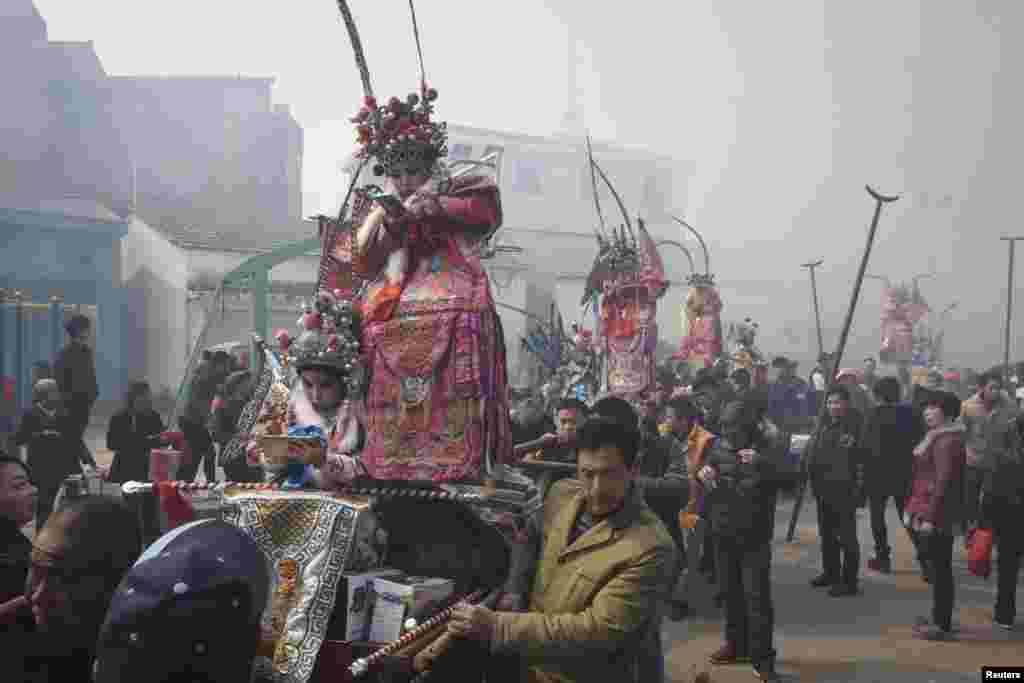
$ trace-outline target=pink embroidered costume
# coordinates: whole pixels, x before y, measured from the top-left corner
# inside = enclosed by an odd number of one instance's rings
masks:
[[[688,278],[689,290],[683,309],[683,336],[679,351],[673,355],[673,359],[686,361],[694,370],[698,370],[712,367],[723,352],[721,314],[723,305],[710,270],[710,260],[706,244],[700,234],[686,222],[673,216],[674,220],[696,237],[702,248],[705,266],[705,273],[694,273]]]
[[[594,182],[594,197],[602,227],[597,233],[599,253],[589,275],[582,303],[587,307],[599,299],[599,323],[597,347],[603,357],[602,390],[607,393],[638,401],[655,387],[655,351],[658,338],[656,318],[657,301],[668,288],[661,257],[641,219],[635,233],[620,197],[597,162],[590,156],[589,161]],[[617,232],[613,227],[609,236],[605,234],[594,173],[598,173],[619,204],[625,223]]]
[[[368,382],[366,399],[367,441],[360,458],[367,474],[376,479],[449,481],[480,478],[491,466],[511,460],[504,339],[486,275],[480,263],[478,245],[501,225],[502,215],[498,187],[489,179],[478,176],[450,177],[442,159],[446,151],[445,125],[431,121],[436,91],[422,86],[420,94],[409,95],[404,101],[394,98],[380,108],[370,96],[354,119],[360,148],[356,158],[376,160],[375,175],[388,177],[394,195],[372,185],[356,191],[351,222],[354,233],[335,255],[336,262],[350,261],[353,274],[366,283],[359,304],[362,328],[361,339]]]

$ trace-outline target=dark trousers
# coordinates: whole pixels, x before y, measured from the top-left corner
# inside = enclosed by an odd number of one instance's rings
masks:
[[[85,441],[85,434],[89,424],[92,404],[84,404],[72,403],[67,406],[66,426],[67,425],[69,441],[77,446],[81,452],[78,459],[82,462],[88,463],[95,466],[95,460]]]
[[[831,501],[818,497],[817,502],[818,528],[821,546],[823,573],[835,582],[842,582],[853,587],[857,584],[860,564],[860,551],[856,525],[856,507],[852,500]]]
[[[901,496],[892,496],[885,494],[883,495],[872,495],[869,500],[871,528],[875,546],[875,553],[877,558],[889,558],[891,553],[891,548],[888,542],[888,532],[885,517],[887,505],[890,498],[894,501],[899,517],[902,521],[905,498]]]
[[[997,546],[996,568],[997,572],[997,598],[995,608],[995,619],[1002,623],[1013,623],[1016,616],[1016,594],[1018,586],[1018,576],[1024,551],[1024,541],[1020,527],[1021,521],[1024,517],[1024,503],[994,503],[991,510],[992,524]]]
[[[965,533],[981,520],[981,491],[984,480],[984,472],[977,467],[967,466],[964,471],[964,490],[965,494],[963,528]]]
[[[182,418],[179,423],[183,433],[184,439],[189,449],[191,457],[187,462],[182,463],[177,476],[177,480],[190,482],[194,480],[202,461],[205,476],[208,482],[216,481],[216,452],[213,440],[208,430],[204,424]]]
[[[771,572],[772,552],[770,543],[750,543],[729,537],[717,536],[715,542],[717,553],[716,565],[719,581],[719,591],[724,594],[725,608],[724,639],[734,645],[738,654],[750,656],[756,667],[773,663],[776,654],[773,646],[774,612],[771,591]]]
[[[937,531],[930,534],[921,534],[918,539],[922,547],[922,556],[927,558],[931,566],[931,584],[933,596],[932,622],[943,630],[951,630],[952,616],[954,597],[954,586],[952,566],[953,542],[953,535]]]

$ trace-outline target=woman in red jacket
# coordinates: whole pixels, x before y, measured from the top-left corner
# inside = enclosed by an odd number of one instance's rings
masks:
[[[923,555],[927,556],[932,574],[933,601],[932,620],[920,619],[915,627],[919,635],[930,640],[949,640],[952,636],[952,616],[954,593],[952,570],[953,529],[960,523],[963,512],[963,473],[966,461],[963,424],[954,423],[960,412],[960,401],[954,394],[940,391],[929,391],[923,402],[923,416],[928,432],[914,450],[913,474],[910,497],[904,508],[904,524],[919,535]]]

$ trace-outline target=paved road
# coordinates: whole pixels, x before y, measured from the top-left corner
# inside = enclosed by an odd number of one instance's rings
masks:
[[[931,588],[919,578],[909,540],[899,525],[895,509],[889,506],[889,538],[894,547],[894,573],[886,576],[865,570],[862,574],[862,595],[835,599],[807,584],[818,573],[819,561],[814,505],[805,506],[794,544],[783,541],[793,505],[789,502],[779,503],[773,566],[773,582],[779,671],[785,681],[841,683],[954,683],[979,681],[982,665],[1024,665],[1024,629],[1009,633],[993,627],[990,620],[995,597],[995,576],[986,581],[968,574],[962,544],[958,543],[953,555],[956,590],[954,621],[961,629],[957,642],[935,643],[912,638],[911,624],[919,617],[931,614]],[[754,679],[749,666],[711,667],[706,657],[720,645],[722,621],[710,598],[712,590],[704,584],[694,617],[685,622],[667,622],[664,631],[671,682],[690,683],[695,673],[710,671],[714,683],[748,682]],[[861,511],[858,524],[864,564],[873,554],[867,511]]]

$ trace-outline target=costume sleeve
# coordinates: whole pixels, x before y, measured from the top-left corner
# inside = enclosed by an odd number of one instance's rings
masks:
[[[438,200],[447,218],[465,226],[477,227],[481,233],[489,232],[498,226],[500,214],[496,194],[492,191],[481,191],[459,196],[442,195]]]
[[[657,547],[638,557],[600,589],[590,606],[578,613],[545,614],[536,612],[522,613],[498,612],[491,646],[493,652],[515,653],[537,659],[584,656],[589,651],[607,652],[619,648],[626,640],[650,623],[658,609],[658,604],[664,597],[671,573],[676,564],[674,548]]]

